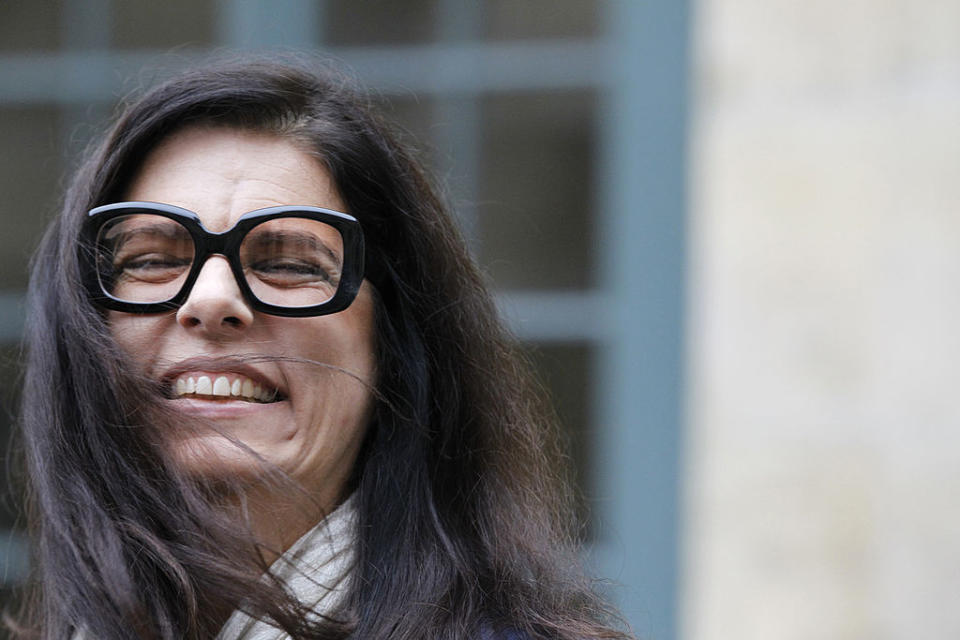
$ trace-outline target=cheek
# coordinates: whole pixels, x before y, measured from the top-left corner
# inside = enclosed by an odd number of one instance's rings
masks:
[[[299,379],[298,398],[299,428],[307,431],[303,435],[308,438],[333,439],[345,442],[360,440],[372,413],[373,392],[376,382],[375,332],[371,296],[363,290],[353,305],[339,314],[317,318],[301,326],[303,330],[286,347],[293,352],[300,346],[298,355],[323,364],[319,367],[309,367]]]
[[[170,322],[169,316],[148,316],[111,311],[108,316],[108,321],[111,333],[118,346],[135,361],[145,364],[153,359],[159,349],[164,325]]]
[[[373,385],[376,365],[375,346],[376,342],[374,312],[374,302],[368,285],[365,282],[355,301],[345,310],[339,313],[312,319],[301,333],[298,342],[305,347],[300,353],[316,360],[345,368],[348,372],[360,377],[368,385]],[[295,349],[297,345],[290,345]]]
[[[298,387],[298,396],[304,408],[325,413],[335,410],[337,416],[352,413],[352,405],[357,402],[365,406],[375,384],[375,374],[376,366],[372,336],[347,330],[303,333],[299,340],[292,340],[276,351],[290,356],[310,360],[309,364],[289,366],[287,370],[292,377],[289,381],[291,386]]]

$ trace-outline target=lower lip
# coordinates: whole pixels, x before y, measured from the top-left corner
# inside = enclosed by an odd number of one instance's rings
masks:
[[[204,400],[193,398],[181,398],[169,400],[177,410],[194,415],[210,418],[230,418],[246,416],[275,410],[285,403],[284,401],[265,403],[248,402],[240,400]]]

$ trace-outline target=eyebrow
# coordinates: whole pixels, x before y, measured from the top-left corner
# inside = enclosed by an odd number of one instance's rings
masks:
[[[118,244],[125,242],[132,237],[145,236],[157,236],[167,238],[179,238],[186,237],[192,239],[186,229],[176,223],[153,223],[140,225],[133,228],[126,228],[126,225],[117,225],[118,231],[114,234],[109,233],[105,235],[105,239]]]
[[[244,242],[252,242],[259,246],[265,246],[271,244],[292,244],[298,247],[305,247],[315,250],[320,250],[338,264],[342,261],[340,255],[336,252],[326,243],[314,234],[302,232],[280,231],[260,231],[248,235]]]

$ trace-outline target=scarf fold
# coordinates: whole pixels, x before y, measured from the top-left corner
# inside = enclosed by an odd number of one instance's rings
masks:
[[[328,516],[305,534],[271,565],[269,572],[286,585],[299,602],[311,610],[309,620],[318,620],[334,614],[346,593],[355,555],[356,515],[355,498],[351,496]],[[233,612],[214,640],[288,640],[290,635],[266,621],[254,618],[238,610]]]

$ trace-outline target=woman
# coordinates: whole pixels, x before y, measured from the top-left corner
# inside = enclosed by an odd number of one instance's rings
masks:
[[[625,637],[578,568],[569,530],[573,520],[553,431],[543,418],[525,366],[505,335],[480,276],[425,173],[342,77],[329,71],[255,61],[202,68],[162,84],[129,106],[71,183],[60,217],[48,229],[33,265],[22,425],[37,573],[18,626],[23,636],[110,638],[570,638]]]

